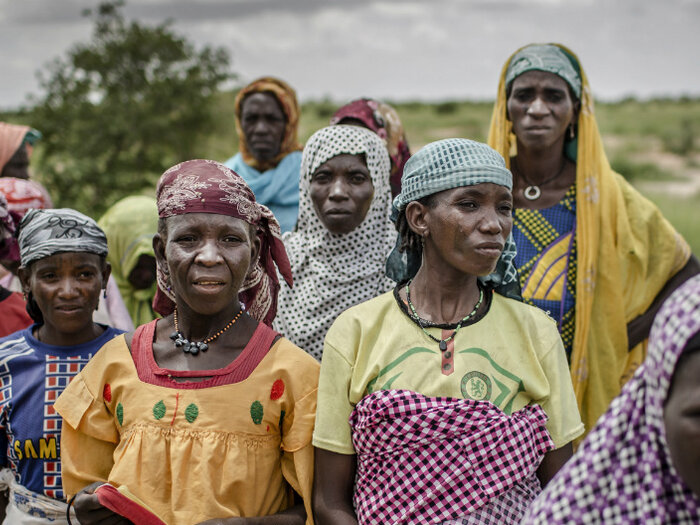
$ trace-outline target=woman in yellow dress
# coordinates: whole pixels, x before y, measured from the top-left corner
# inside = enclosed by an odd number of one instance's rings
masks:
[[[515,52],[503,66],[489,134],[489,144],[503,155],[513,174],[514,221],[513,228],[523,299],[548,311],[556,319],[568,354],[573,383],[586,429],[590,429],[644,358],[646,339],[656,312],[664,299],[680,284],[700,270],[700,265],[683,239],[657,209],[618,174],[613,172],[604,151],[593,110],[593,100],[587,77],[574,53],[559,44],[532,44]]]
[[[153,241],[159,272],[155,309],[165,317],[141,326],[133,334],[113,340],[71,383],[54,406],[64,419],[61,446],[64,488],[69,495],[78,493],[74,504],[80,523],[121,523],[119,516],[139,524],[189,525],[210,520],[220,523],[254,523],[264,515],[268,524],[311,524],[310,500],[313,463],[312,437],[319,366],[314,359],[269,327],[276,312],[277,271],[289,281],[291,274],[277,222],[269,209],[257,203],[250,189],[236,173],[215,161],[195,160],[178,164],[164,173],[157,188],[159,231]]]

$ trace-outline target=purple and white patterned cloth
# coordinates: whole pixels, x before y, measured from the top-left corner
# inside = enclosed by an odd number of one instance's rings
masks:
[[[354,445],[357,455],[357,474],[354,497],[355,511],[360,524],[424,524],[455,520],[474,512],[498,498],[520,483],[530,483],[545,453],[555,447],[545,427],[547,417],[540,405],[528,406],[508,416],[490,402],[442,397],[431,398],[406,390],[385,390],[366,396],[355,408],[350,418]],[[523,504],[512,518],[498,523],[518,523],[524,511]]]
[[[683,482],[672,463],[666,439],[663,411],[676,363],[688,341],[700,331],[700,276],[695,276],[678,289],[665,303],[656,317],[650,334],[647,358],[579,448],[575,456],[562,469],[531,506],[523,524],[594,524],[601,523],[650,524],[700,524],[700,501]]]

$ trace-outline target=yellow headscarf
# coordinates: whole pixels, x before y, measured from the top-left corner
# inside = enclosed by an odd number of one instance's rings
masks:
[[[245,163],[261,172],[265,171],[276,166],[282,158],[294,151],[302,150],[303,146],[298,142],[297,135],[300,111],[295,92],[288,84],[281,80],[273,77],[263,77],[254,81],[240,90],[234,101],[235,121],[236,130],[239,138],[239,150]],[[280,104],[287,120],[284,134],[278,155],[270,161],[262,163],[253,157],[248,148],[241,124],[242,103],[246,96],[255,93],[261,93],[268,92],[274,95]]]
[[[157,231],[158,215],[156,199],[145,196],[129,196],[115,203],[101,218],[98,223],[107,236],[109,251],[107,259],[112,268],[112,274],[119,288],[122,298],[135,326],[146,324],[157,317],[152,308],[152,303],[156,290],[155,280],[151,288],[138,290],[129,283],[129,275],[136,265],[141,255],[148,255],[154,257],[153,238]]]
[[[655,205],[641,195],[621,176],[613,171],[606,156],[594,114],[593,99],[585,72],[581,69],[582,92],[577,137],[576,199],[577,273],[575,308],[575,329],[571,362],[571,375],[582,418],[587,430],[591,429],[645,357],[646,341],[628,351],[627,323],[645,312],[669,279],[686,264],[690,256],[690,247],[664,217]],[[509,166],[511,157],[517,154],[516,139],[506,113],[506,93],[505,76],[512,54],[502,68],[488,139],[488,144],[501,153]],[[579,62],[575,54],[565,47],[555,43]]]

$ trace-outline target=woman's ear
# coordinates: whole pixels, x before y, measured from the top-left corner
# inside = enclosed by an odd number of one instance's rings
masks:
[[[248,273],[254,268],[257,262],[260,255],[261,241],[257,233],[257,229],[252,225],[250,230],[251,238],[251,257],[249,266]]]
[[[111,269],[111,265],[109,262],[105,261],[102,271],[102,290],[106,290],[107,285],[109,277],[110,277],[112,268]]]
[[[152,243],[154,251],[154,254],[158,264],[163,270],[166,274],[169,273],[167,262],[165,255],[165,240],[162,236],[160,232],[159,232],[154,235]]]
[[[30,279],[31,275],[31,271],[27,268],[21,265],[18,269],[17,274],[21,284],[24,295],[29,294],[31,287]]]
[[[430,212],[429,206],[427,206],[417,201],[413,201],[408,204],[405,210],[405,215],[409,228],[417,235],[422,238],[429,236],[428,216]]]

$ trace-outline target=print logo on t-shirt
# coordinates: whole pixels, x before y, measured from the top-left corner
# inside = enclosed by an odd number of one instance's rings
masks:
[[[461,391],[464,398],[479,401],[491,399],[492,387],[491,380],[484,374],[478,371],[471,371],[464,375],[461,381]]]

